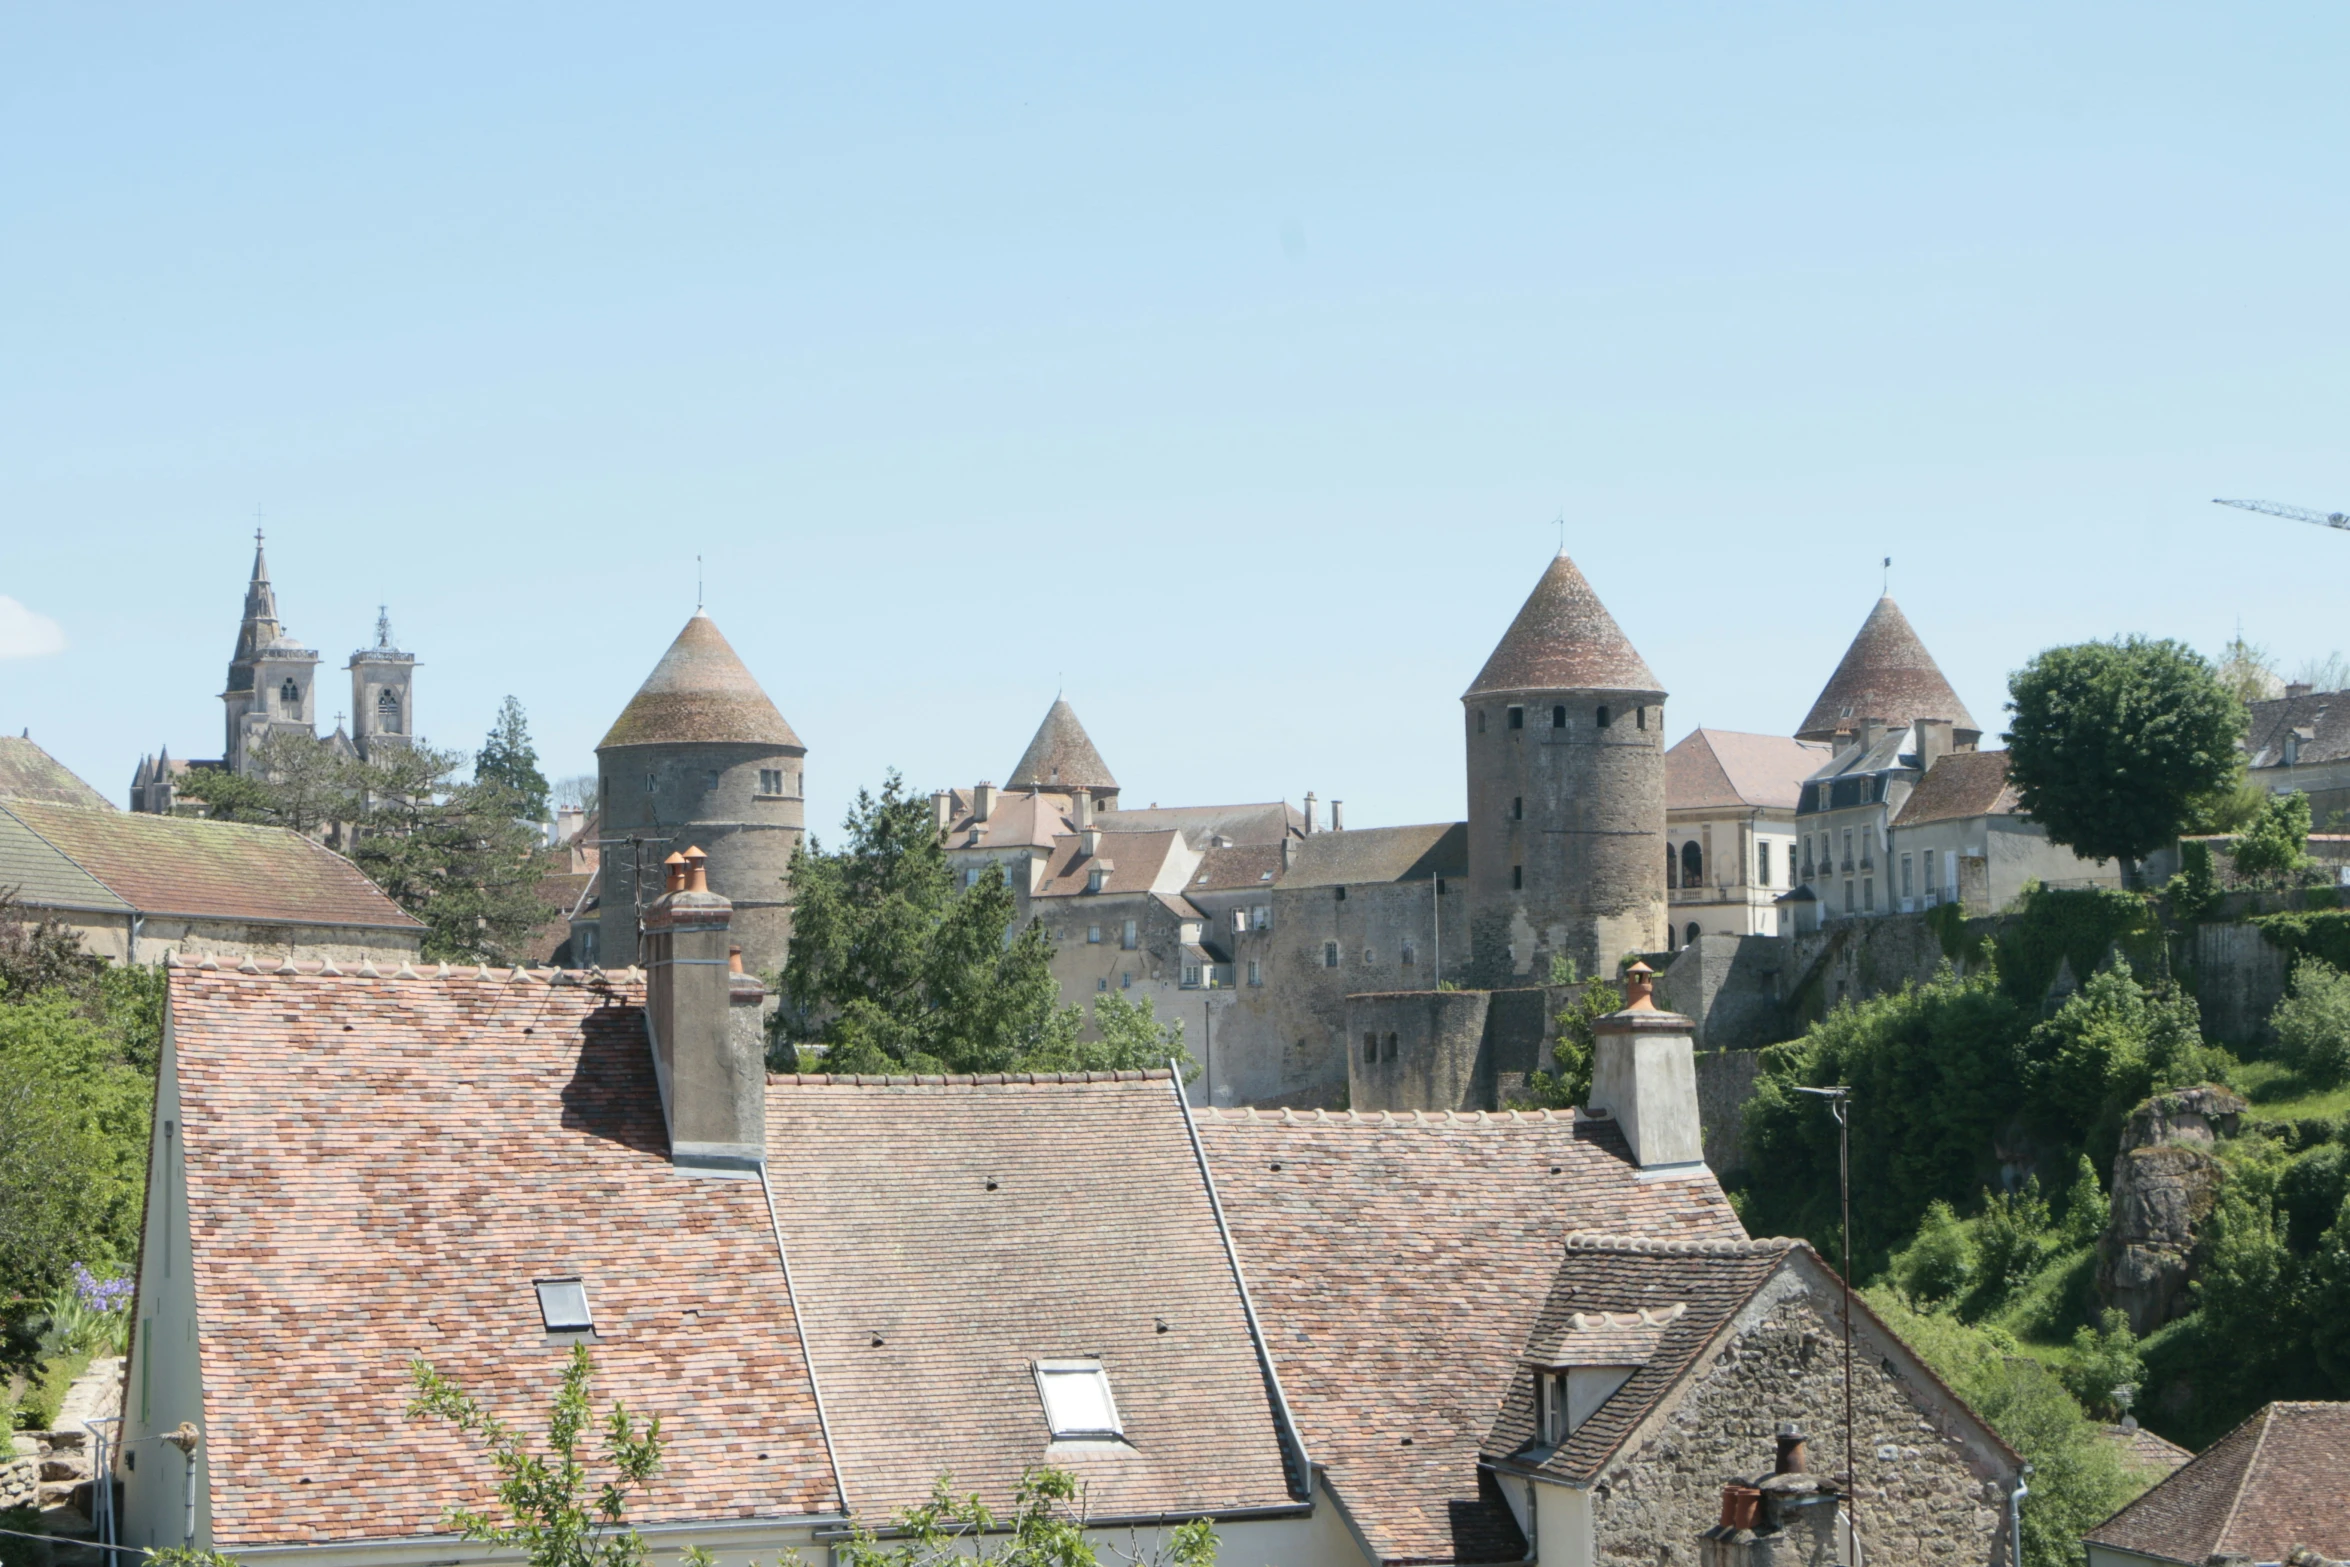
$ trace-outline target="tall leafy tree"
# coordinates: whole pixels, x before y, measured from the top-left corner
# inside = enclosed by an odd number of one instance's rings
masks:
[[[2179,642],[2133,638],[2051,648],[2010,678],[2010,775],[2026,812],[2057,841],[2092,859],[2117,859],[2134,878],[2136,861],[2175,838],[2206,800],[2233,787],[2239,767],[2236,746],[2248,723],[2244,705],[2206,660]]]
[[[1083,1014],[1061,1005],[1049,938],[1035,923],[1018,928],[1018,899],[993,869],[968,889],[956,887],[925,798],[908,792],[893,770],[877,795],[861,789],[845,820],[842,847],[829,851],[812,834],[795,853],[790,874],[795,900],[792,944],[783,975],[777,1058],[844,1073],[1153,1069],[1173,1057],[1188,1071],[1179,1024],[1161,1024],[1145,1001],[1097,997],[1095,1040],[1083,1039]]]
[[[550,815],[550,786],[539,768],[537,754],[530,739],[525,712],[514,695],[505,697],[497,719],[475,761],[475,784],[501,787],[513,797],[516,817],[533,822],[543,821]]]
[[[556,912],[537,893],[543,872],[538,835],[516,812],[512,795],[501,783],[457,782],[463,758],[421,743],[378,748],[373,758],[352,768],[354,829],[350,857],[377,885],[428,928],[423,945],[426,958],[504,962],[520,961],[527,936]]]

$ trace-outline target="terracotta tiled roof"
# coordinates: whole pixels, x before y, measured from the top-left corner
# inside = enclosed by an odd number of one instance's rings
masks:
[[[131,907],[145,914],[419,931],[422,927],[344,858],[291,830],[108,810],[101,811],[13,800],[0,808]]]
[[[803,749],[800,740],[710,618],[698,611],[686,624],[596,749],[627,746],[703,742],[758,744],[783,749]]]
[[[1431,879],[1438,876],[1464,877],[1468,874],[1466,823],[1434,823],[1395,827],[1355,829],[1312,834],[1298,841],[1291,868],[1277,879],[1287,887],[1313,887]]]
[[[1068,702],[1057,697],[1007,781],[1008,787],[1019,789],[1117,789],[1116,782]]]
[[[2192,1565],[2222,1555],[2276,1563],[2294,1546],[2306,1546],[2334,1559],[2350,1557],[2350,1403],[2279,1402],[2270,1404],[2084,1537],[2089,1542]]]
[[[1282,868],[1281,849],[1275,844],[1252,844],[1205,850],[1185,889],[1196,894],[1271,886],[1280,876]]]
[[[2113,1424],[2104,1427],[2104,1434],[2123,1451],[2128,1462],[2138,1468],[2166,1475],[2180,1468],[2195,1456],[2192,1451],[2168,1440],[2141,1426]]]
[[[1661,697],[1664,690],[1567,554],[1560,552],[1543,575],[1465,695],[1528,690],[1594,690],[1636,692]]]
[[[1277,845],[1282,839],[1303,832],[1303,813],[1282,801],[1179,807],[1152,806],[1101,812],[1096,821],[1107,829],[1127,831],[1181,829],[1194,848],[1213,848],[1216,837],[1236,846]]]
[[[1800,739],[1828,741],[1838,732],[1856,730],[1859,719],[1876,718],[1901,726],[1921,718],[1951,720],[1958,731],[1977,736],[1981,731],[1893,600],[1886,596],[1878,601],[1796,733]]]
[[[1100,893],[1108,894],[1149,892],[1158,888],[1180,843],[1180,834],[1173,832],[1102,832],[1100,858],[1109,864]],[[1095,858],[1082,854],[1082,839],[1074,834],[1058,838],[1032,896],[1059,897],[1087,894]]]
[[[1955,752],[1941,756],[1915,787],[1892,824],[1897,827],[1913,827],[1941,821],[2020,813],[2018,793],[2008,784],[2010,754],[2005,751]]]
[[[595,1400],[662,1416],[667,1462],[631,1518],[641,1523],[826,1513],[839,1504],[761,1184],[685,1177],[671,1167],[637,987],[461,970],[446,978],[382,978],[181,968],[170,975],[171,1036],[180,1086],[215,1542],[224,1548],[442,1533],[447,1507],[490,1503],[494,1471],[445,1425],[405,1420],[408,1359],[420,1354],[526,1432],[540,1432],[563,1350],[542,1331],[533,1279],[578,1274],[597,1323]]]
[[[100,810],[115,809],[112,802],[28,738],[0,736],[0,799],[26,799]]]
[[[28,910],[129,913],[132,907],[70,858],[5,809],[0,809],[0,892],[13,896]]]
[[[1568,1232],[1589,1228],[1696,1239],[1744,1240],[1738,1221],[1710,1173],[1656,1182],[1639,1180],[1615,1123],[1569,1112],[1486,1115],[1199,1112],[1197,1125],[1305,1446],[1382,1561],[1490,1563],[1523,1561],[1528,1545],[1479,1461],[1553,1285]]]
[[[871,1517],[920,1501],[941,1471],[1000,1506],[1024,1469],[1051,1460],[1083,1479],[1093,1515],[1181,1514],[1288,1505],[1292,1497],[1277,1418],[1177,1095],[1165,1074],[1124,1073],[1017,1079],[771,1079],[767,1118],[779,1217],[852,1507]],[[1098,1358],[1130,1447],[1054,1445],[1033,1375],[1036,1360]]]
[[[1782,737],[1699,728],[1665,753],[1667,810],[1727,808],[1795,809],[1803,782],[1831,758],[1828,746]]]
[[[999,849],[1017,846],[1049,847],[1055,839],[1074,830],[1072,805],[1067,794],[1015,791],[999,792],[991,804],[989,818],[983,823],[975,821],[969,795],[955,793],[946,844],[949,849],[972,847]],[[981,829],[977,845],[969,844],[970,830],[975,825]]]

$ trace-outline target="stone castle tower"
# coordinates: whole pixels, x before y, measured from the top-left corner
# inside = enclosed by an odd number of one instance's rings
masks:
[[[706,851],[708,888],[732,901],[734,934],[752,971],[771,971],[783,965],[790,934],[789,862],[804,833],[803,744],[707,615],[696,611],[598,746],[601,880],[597,963],[617,969],[637,962],[640,912],[663,895],[666,856],[696,846]]]
[[[1666,937],[1663,689],[1572,561],[1562,551],[1546,571],[1465,695],[1472,984],[1540,983],[1554,954],[1570,958],[1584,974],[1612,974],[1624,953],[1659,950]]]

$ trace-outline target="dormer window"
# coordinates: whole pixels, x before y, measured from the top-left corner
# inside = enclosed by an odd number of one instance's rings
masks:
[[[1577,1429],[1635,1374],[1636,1367],[1577,1366],[1568,1368],[1542,1367],[1535,1370],[1539,1441],[1554,1448],[1565,1442]]]
[[[1540,1441],[1546,1446],[1555,1447],[1563,1443],[1571,1432],[1568,1422],[1568,1372],[1544,1370],[1537,1373],[1537,1387]]]
[[[1086,889],[1089,893],[1098,893],[1102,891],[1104,883],[1104,871],[1097,867],[1089,871]]]
[[[1033,1370],[1053,1440],[1118,1440],[1124,1435],[1103,1365],[1095,1359],[1036,1360]]]

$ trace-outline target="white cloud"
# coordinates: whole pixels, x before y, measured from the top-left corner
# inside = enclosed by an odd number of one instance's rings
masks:
[[[56,621],[29,609],[11,597],[0,594],[0,660],[42,657],[63,651],[67,645],[63,629]]]

